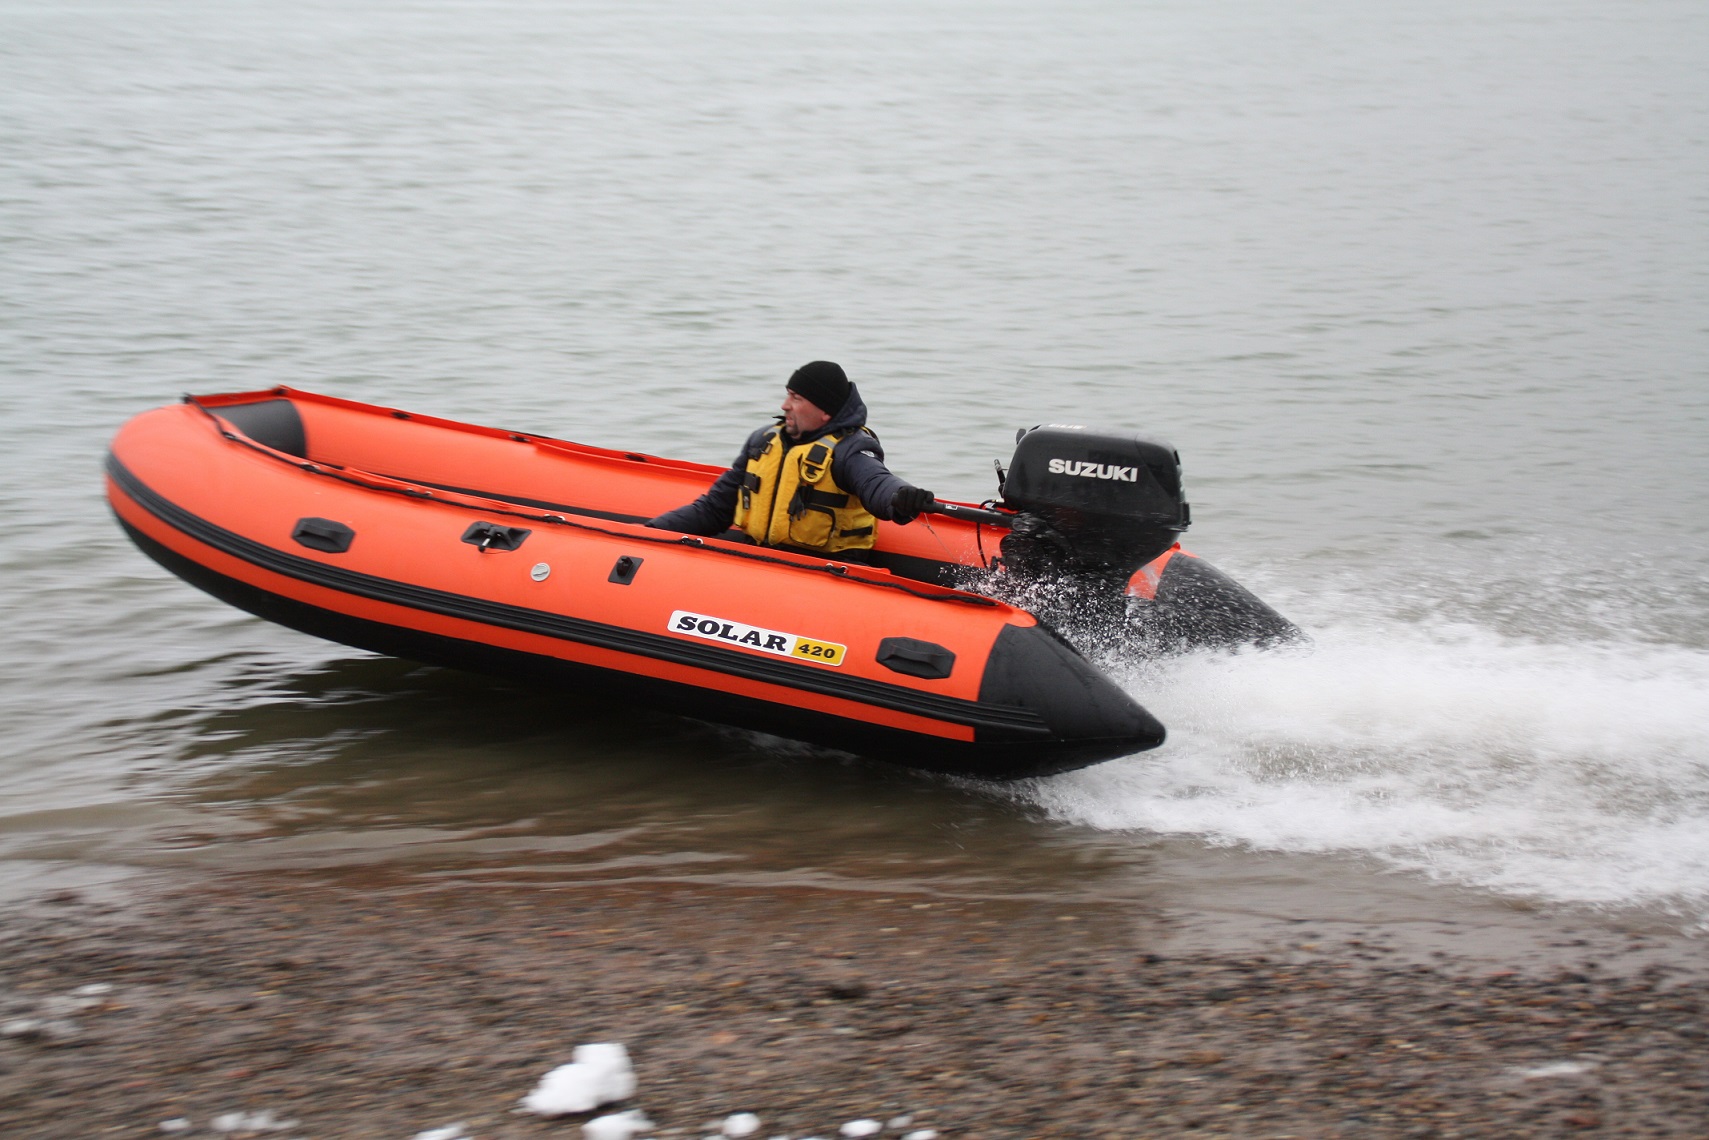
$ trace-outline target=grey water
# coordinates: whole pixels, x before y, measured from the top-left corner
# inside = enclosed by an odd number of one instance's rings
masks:
[[[636,877],[1151,902],[1209,927],[1231,915],[1480,927],[1538,913],[1693,934],[1709,919],[1709,7],[1688,0],[1230,3],[922,0],[644,2],[0,0],[0,616],[0,896],[157,870],[378,865],[461,881],[573,882]],[[1188,543],[1312,632],[1314,651],[1107,663],[1173,733],[1162,750],[1015,787],[984,787],[826,756],[782,742],[372,657],[261,623],[181,585],[129,546],[104,508],[99,463],[123,420],[181,395],[286,385],[444,416],[719,464],[774,408],[789,370],[814,357],[840,360],[863,389],[896,471],[950,499],[987,499],[1018,426],[1063,421],[1144,430],[1180,448],[1195,520]]]

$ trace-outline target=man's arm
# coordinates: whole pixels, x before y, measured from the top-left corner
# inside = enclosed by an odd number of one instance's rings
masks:
[[[912,486],[890,472],[884,463],[882,447],[875,438],[861,433],[841,441],[833,457],[833,477],[839,485],[855,495],[876,518],[904,524],[912,521],[924,506],[933,501],[931,493]]]
[[[688,534],[708,536],[720,534],[732,525],[739,492],[748,459],[765,433],[764,428],[749,438],[731,466],[716,479],[707,492],[689,504],[664,513],[646,522],[645,526]]]

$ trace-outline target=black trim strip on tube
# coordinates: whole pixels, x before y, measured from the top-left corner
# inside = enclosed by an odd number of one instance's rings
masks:
[[[847,700],[1014,737],[1048,738],[1053,734],[1037,712],[1016,706],[994,705],[889,685],[869,679],[831,675],[809,666],[758,658],[710,645],[698,645],[667,636],[432,589],[336,567],[276,549],[221,528],[158,495],[110,453],[106,464],[109,476],[137,505],[170,527],[222,553],[279,574],[339,592],[417,610],[659,660]]]

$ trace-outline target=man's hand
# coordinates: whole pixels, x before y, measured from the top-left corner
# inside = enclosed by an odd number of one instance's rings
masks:
[[[906,524],[912,521],[927,507],[935,501],[934,495],[926,489],[905,485],[896,490],[889,507],[892,520],[899,524]]]

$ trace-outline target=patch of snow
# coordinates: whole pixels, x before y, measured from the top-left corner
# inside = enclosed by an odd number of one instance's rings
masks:
[[[599,1116],[583,1124],[582,1133],[584,1140],[632,1140],[637,1134],[650,1130],[654,1124],[639,1110],[629,1110],[624,1112]]]
[[[422,1131],[415,1136],[412,1140],[470,1140],[465,1125],[461,1122]]]
[[[720,1130],[723,1136],[729,1138],[744,1138],[752,1135],[760,1129],[761,1119],[753,1113],[744,1112],[730,1115],[722,1122]]]
[[[1588,1071],[1595,1067],[1593,1063],[1578,1061],[1561,1061],[1529,1069],[1520,1070],[1518,1075],[1528,1080],[1577,1075]]]
[[[523,1108],[538,1115],[553,1116],[589,1112],[603,1105],[626,1099],[634,1094],[636,1085],[635,1076],[625,1047],[620,1044],[603,1043],[578,1046],[573,1053],[573,1061],[544,1074],[536,1088],[522,1100]]]
[[[883,1126],[879,1121],[871,1119],[859,1119],[843,1124],[839,1130],[840,1134],[853,1140],[876,1135],[883,1130]]]
[[[216,1132],[250,1132],[286,1130],[296,1127],[296,1120],[281,1120],[270,1109],[254,1113],[234,1112],[221,1114],[212,1119],[209,1126]]]

